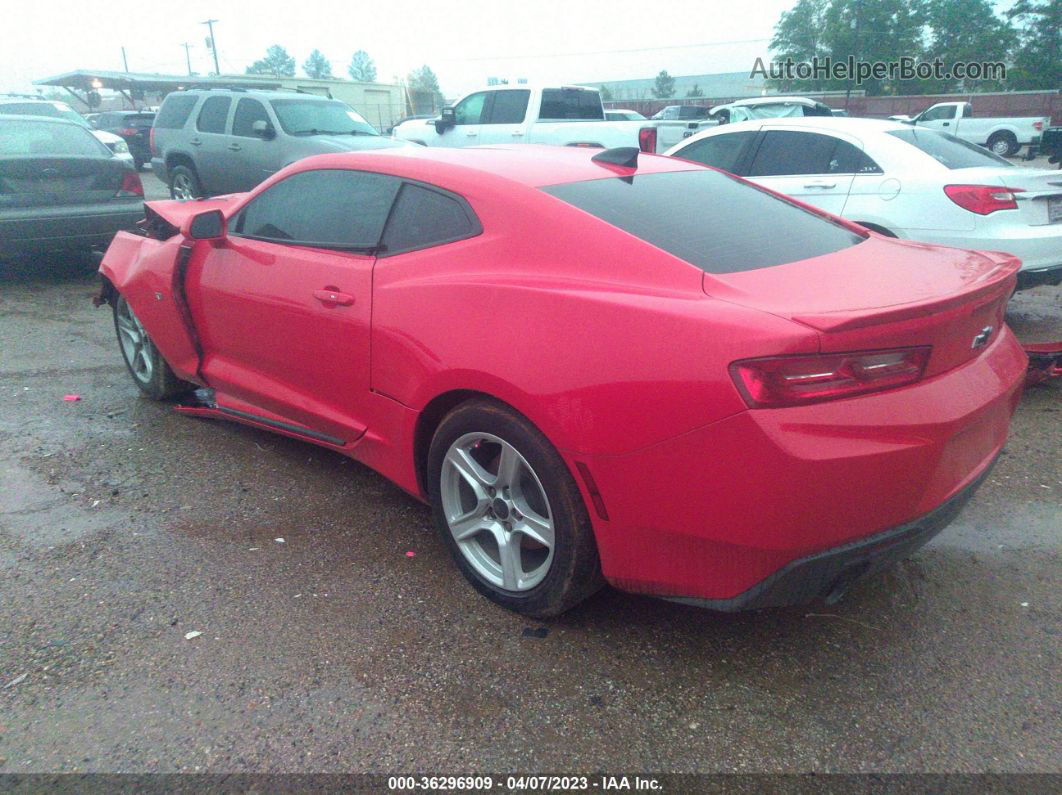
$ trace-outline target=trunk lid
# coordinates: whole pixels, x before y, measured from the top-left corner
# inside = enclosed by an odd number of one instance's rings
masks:
[[[79,156],[0,157],[0,207],[26,207],[96,203],[114,198],[119,190],[128,167],[123,162],[112,158]]]
[[[972,252],[873,236],[858,245],[820,257],[777,266],[727,274],[704,274],[704,290],[711,296],[775,314],[819,331],[821,352],[857,351],[930,345],[933,349],[926,372],[926,377],[951,369],[977,356],[997,336],[1003,325],[1003,313],[1021,263],[1014,257],[1002,253]]]

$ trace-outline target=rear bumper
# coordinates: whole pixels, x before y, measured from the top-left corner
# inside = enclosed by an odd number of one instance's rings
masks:
[[[169,184],[169,176],[164,159],[156,156],[150,159],[152,171],[160,180],[168,186]]]
[[[91,205],[57,206],[11,209],[0,214],[0,249],[3,253],[89,247],[108,245],[117,231],[133,228],[144,215],[143,200],[116,201]]]
[[[1062,263],[1051,267],[1028,269],[1024,269],[1019,272],[1017,276],[1017,289],[1021,290],[1043,285],[1057,285],[1062,284]]]
[[[997,231],[971,232],[936,230],[930,232],[923,230],[899,230],[903,238],[963,249],[982,251],[999,251],[1018,257],[1022,263],[1021,273],[1062,265],[1062,223],[1046,224],[1008,226]]]
[[[676,438],[625,455],[572,457],[588,466],[610,519],[593,518],[604,577],[620,589],[736,609],[789,601],[829,590],[836,580],[833,563],[851,564],[843,555],[831,563],[813,562],[851,548],[858,559],[879,546],[918,547],[921,530],[951,515],[941,508],[981,477],[1001,449],[1026,376],[1028,359],[1008,328],[977,359],[912,386],[871,395],[801,407],[744,411]],[[785,575],[785,586],[767,583],[790,566],[801,573]]]
[[[884,570],[917,551],[952,522],[985,479],[995,462],[994,458],[978,477],[933,511],[915,520],[874,535],[793,561],[738,596],[728,599],[695,599],[671,598],[675,601],[725,612],[805,604],[822,598],[831,603],[841,598],[851,584],[861,577]]]

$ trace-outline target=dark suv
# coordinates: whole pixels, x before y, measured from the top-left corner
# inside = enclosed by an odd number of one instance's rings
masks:
[[[247,191],[286,165],[308,156],[335,152],[410,146],[381,136],[360,114],[342,102],[302,92],[210,88],[169,93],[157,114],[151,135],[152,169],[169,186],[172,198],[180,199]]]
[[[149,143],[150,132],[155,118],[155,113],[144,111],[108,111],[99,114],[93,122],[95,128],[121,136],[126,142],[134,160],[135,168],[140,169],[152,159]]]

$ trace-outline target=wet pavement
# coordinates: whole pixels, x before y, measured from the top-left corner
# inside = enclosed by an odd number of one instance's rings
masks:
[[[363,466],[309,445],[233,424],[187,418],[140,397],[121,362],[108,309],[92,309],[93,277],[54,263],[45,273],[30,265],[0,274],[0,760],[0,771],[370,771],[374,772],[763,771],[1059,771],[1062,767],[1060,666],[1062,601],[1062,382],[1031,389],[1021,400],[1006,454],[953,526],[913,557],[879,578],[860,582],[840,605],[723,615],[608,590],[550,623],[530,622],[491,605],[462,581],[431,526],[427,509]],[[1062,338],[1062,288],[1039,288],[1014,298],[1009,320],[1028,339]]]

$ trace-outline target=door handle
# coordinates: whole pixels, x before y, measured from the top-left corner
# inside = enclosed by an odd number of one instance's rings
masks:
[[[516,129],[512,131],[512,135],[515,136],[522,136],[525,132],[521,129]]]
[[[313,291],[313,296],[318,300],[327,305],[349,306],[355,304],[355,297],[349,294],[329,289],[323,289]]]
[[[467,137],[476,137],[479,133],[475,131],[469,131],[465,133]]]
[[[239,143],[233,142],[228,147],[229,150],[234,151],[240,151],[242,148]]]
[[[804,187],[809,189],[813,188],[820,189],[830,189],[836,187],[836,182],[815,181],[817,182],[806,183]]]
[[[194,137],[188,142],[191,144],[195,146],[199,146],[203,143],[202,142],[198,137]]]
[[[943,121],[943,126],[948,127],[946,126],[950,126],[950,122],[945,121],[944,123]]]

